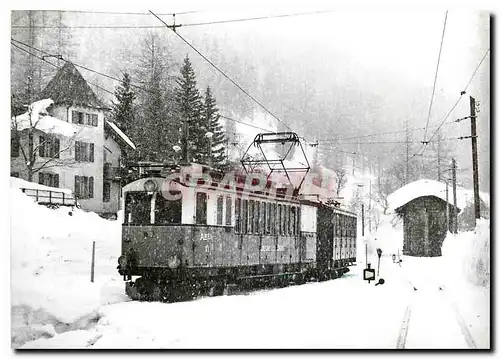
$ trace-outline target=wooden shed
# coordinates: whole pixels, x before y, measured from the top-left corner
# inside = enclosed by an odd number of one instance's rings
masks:
[[[403,218],[403,229],[404,233],[403,246],[403,254],[411,256],[423,256],[428,257],[441,256],[441,247],[447,233],[448,228],[452,228],[452,213],[454,207],[452,203],[446,201],[443,195],[443,189],[446,189],[445,185],[435,181],[427,180],[421,180],[409,184],[399,189],[391,195],[396,199],[392,201],[396,204],[393,208],[395,212]],[[449,215],[447,224],[447,205]],[[457,206],[456,210],[461,211]]]

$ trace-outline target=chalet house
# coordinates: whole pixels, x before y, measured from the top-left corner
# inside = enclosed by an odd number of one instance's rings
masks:
[[[115,214],[119,209],[121,195],[122,165],[125,154],[125,146],[135,151],[135,144],[120,130],[116,124],[105,119],[105,114],[110,110],[98,100],[95,94],[79,72],[72,63],[67,62],[56,74],[40,95],[41,99],[30,106],[30,111],[15,118],[12,128],[11,147],[11,175],[47,186],[72,189],[83,209],[101,214]],[[33,162],[30,169],[29,153],[33,153]]]
[[[390,195],[388,199],[391,208],[399,215],[403,218],[403,229],[404,233],[403,246],[403,254],[411,256],[421,256],[428,257],[441,256],[441,246],[448,232],[448,228],[452,228],[452,212],[454,208],[458,211],[461,210],[453,205],[452,196],[450,191],[447,202],[446,195],[446,185],[437,181],[429,180],[418,180],[400,188]]]

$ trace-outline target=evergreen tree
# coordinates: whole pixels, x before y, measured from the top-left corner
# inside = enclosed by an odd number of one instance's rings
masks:
[[[178,112],[182,122],[181,139],[183,154],[183,159],[188,162],[201,162],[207,157],[203,153],[203,148],[206,149],[208,124],[202,122],[202,104],[199,92],[196,86],[196,80],[194,70],[188,56],[186,56],[181,71],[181,76],[177,81],[178,86],[175,91],[175,98]]]
[[[207,146],[206,157],[205,162],[215,167],[220,167],[226,164],[227,160],[226,155],[226,141],[222,126],[219,121],[220,117],[218,113],[218,109],[216,106],[216,101],[212,94],[211,86],[208,86],[205,93],[204,100],[202,118],[203,123],[207,125],[208,133],[211,133],[211,138],[204,137],[208,140]]]
[[[130,137],[135,137],[132,130],[133,126],[134,114],[134,106],[133,102],[136,97],[134,93],[131,88],[131,82],[130,77],[128,73],[124,73],[123,77],[122,82],[115,91],[115,95],[117,102],[113,102],[112,107],[112,117],[114,121],[126,134],[132,136]]]
[[[138,110],[137,117],[133,123],[134,128],[132,131],[134,135],[141,159],[161,162],[174,160],[175,153],[173,147],[178,142],[179,126],[178,116],[175,111],[169,79],[173,66],[173,60],[164,39],[160,38],[157,34],[152,33],[145,36],[135,74],[145,91],[138,92]]]

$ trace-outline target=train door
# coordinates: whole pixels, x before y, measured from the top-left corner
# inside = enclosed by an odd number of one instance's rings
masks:
[[[209,234],[207,230],[207,194],[203,192],[196,192],[195,211],[195,226],[193,226],[192,235],[193,265],[198,266],[206,266],[208,265],[211,252],[211,248]]]

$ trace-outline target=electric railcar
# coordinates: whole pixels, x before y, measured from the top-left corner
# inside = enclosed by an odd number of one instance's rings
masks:
[[[145,300],[176,301],[189,299],[200,294],[221,295],[230,286],[242,286],[246,288],[254,288],[260,285],[283,286],[291,282],[298,284],[313,280],[326,280],[336,278],[349,271],[348,267],[356,261],[356,216],[352,213],[316,200],[307,200],[296,192],[288,195],[284,188],[276,188],[274,183],[267,181],[263,186],[253,186],[260,181],[243,175],[225,176],[206,167],[191,165],[175,169],[166,178],[157,176],[141,178],[123,187],[124,219],[122,226],[122,253],[118,261],[118,270],[126,282],[126,293],[134,299]]]

